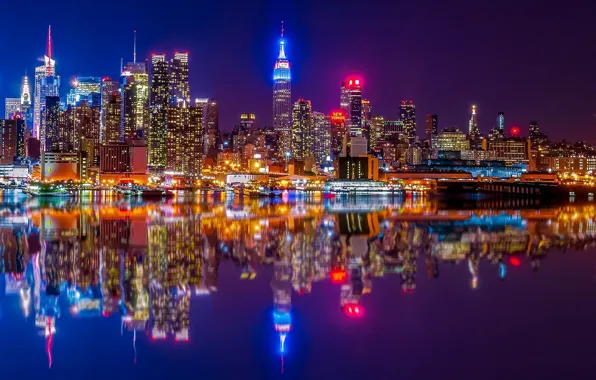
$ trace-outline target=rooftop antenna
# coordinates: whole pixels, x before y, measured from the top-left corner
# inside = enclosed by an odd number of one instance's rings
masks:
[[[133,56],[133,62],[136,63],[136,30],[134,30],[134,39]]]
[[[123,72],[123,58],[121,58],[121,63],[120,68],[121,76]]]
[[[284,22],[282,19],[281,24],[281,36],[283,39],[284,35]]]

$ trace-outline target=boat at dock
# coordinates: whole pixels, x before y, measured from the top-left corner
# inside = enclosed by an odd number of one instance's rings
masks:
[[[30,185],[27,189],[27,193],[35,197],[47,197],[68,198],[73,197],[73,194],[59,185]]]

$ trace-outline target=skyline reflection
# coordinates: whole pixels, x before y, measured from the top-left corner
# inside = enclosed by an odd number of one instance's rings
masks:
[[[223,281],[219,276],[223,262],[234,266],[238,283],[266,276],[271,290],[271,325],[278,338],[278,352],[283,361],[287,340],[294,332],[292,298],[317,292],[316,283],[328,282],[337,288],[336,303],[346,318],[367,318],[368,311],[363,299],[375,297],[375,284],[389,277],[399,281],[399,293],[417,295],[416,285],[421,276],[440,282],[442,271],[454,265],[465,265],[470,292],[481,287],[488,276],[504,281],[516,267],[528,267],[539,273],[551,251],[582,250],[593,247],[596,241],[596,206],[574,205],[543,209],[503,208],[491,203],[488,208],[444,209],[436,202],[425,198],[387,199],[343,199],[285,198],[281,200],[231,200],[215,197],[173,201],[169,203],[130,203],[113,200],[40,202],[5,197],[0,210],[0,320],[4,312],[2,299],[18,299],[23,319],[34,318],[35,327],[46,342],[48,365],[53,366],[52,347],[60,333],[65,313],[74,318],[120,318],[120,333],[133,341],[135,360],[137,340],[189,342],[192,327],[191,304],[201,298],[217,297]]]

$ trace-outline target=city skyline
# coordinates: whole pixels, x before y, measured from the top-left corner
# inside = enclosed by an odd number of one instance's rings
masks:
[[[578,140],[583,138],[593,142],[596,137],[584,132],[596,124],[596,99],[589,61],[577,47],[591,39],[590,33],[581,33],[580,19],[590,12],[556,11],[541,8],[532,4],[516,5],[504,4],[496,8],[481,9],[480,5],[471,4],[465,12],[478,14],[475,21],[467,20],[454,9],[445,9],[438,3],[427,16],[435,23],[425,30],[419,23],[422,10],[415,5],[369,5],[370,11],[379,16],[377,24],[362,19],[364,34],[358,31],[330,32],[339,21],[313,18],[311,22],[300,20],[301,8],[292,14],[290,4],[274,10],[271,4],[258,4],[245,15],[238,14],[247,10],[243,5],[228,13],[217,5],[211,6],[217,16],[199,26],[182,23],[177,26],[165,16],[163,28],[152,28],[150,22],[135,17],[109,30],[105,37],[95,33],[75,33],[81,27],[77,21],[88,8],[63,7],[35,17],[16,42],[4,35],[0,40],[8,50],[23,52],[5,65],[0,76],[0,97],[17,97],[22,77],[26,70],[32,82],[35,60],[43,55],[47,25],[52,23],[53,51],[58,73],[62,76],[61,96],[65,96],[74,76],[118,76],[121,57],[126,62],[132,59],[132,30],[138,30],[138,60],[150,59],[152,53],[168,52],[168,60],[175,50],[189,51],[191,97],[213,97],[220,103],[221,128],[226,131],[238,124],[240,113],[255,113],[260,125],[271,124],[271,71],[277,55],[280,19],[285,21],[287,53],[292,63],[292,103],[302,97],[312,101],[313,109],[327,114],[337,108],[341,82],[351,75],[361,76],[363,83],[363,97],[371,101],[373,115],[381,114],[386,120],[398,119],[400,100],[413,100],[417,108],[417,135],[422,137],[425,113],[438,114],[442,120],[438,128],[451,127],[466,129],[471,104],[478,105],[478,125],[484,134],[494,127],[496,112],[505,111],[507,128],[517,124],[526,135],[530,120],[537,120],[544,132],[556,139]],[[395,18],[395,30],[380,26],[396,12],[410,15],[411,19]],[[575,26],[557,34],[543,26],[553,23]],[[350,45],[371,46],[366,55],[350,52]],[[448,27],[452,22],[460,30],[442,34],[438,29]],[[466,59],[470,53],[462,54],[467,45],[477,59]],[[532,26],[522,24],[522,18],[531,16]],[[508,26],[496,32],[491,29],[497,23]],[[147,9],[148,20],[157,17],[153,10]],[[337,10],[337,20],[347,11]],[[405,26],[411,26],[412,30],[405,34]],[[101,55],[95,48],[102,45]],[[512,41],[514,34],[522,37]],[[476,29],[476,34],[464,35]],[[330,4],[321,4],[327,10]]]

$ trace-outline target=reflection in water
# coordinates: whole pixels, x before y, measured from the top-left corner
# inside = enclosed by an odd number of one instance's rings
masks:
[[[460,263],[468,267],[471,290],[482,286],[482,276],[496,276],[504,281],[510,267],[528,265],[536,272],[551,247],[583,249],[594,244],[596,211],[592,205],[536,210],[442,210],[430,201],[411,199],[393,202],[370,198],[355,200],[322,200],[286,199],[282,201],[222,202],[213,199],[191,204],[69,203],[5,204],[0,212],[0,269],[5,276],[5,294],[18,296],[24,318],[34,313],[35,325],[46,340],[48,362],[51,367],[53,341],[58,337],[62,310],[60,299],[66,300],[70,314],[80,317],[109,317],[116,314],[121,320],[121,334],[130,334],[136,362],[137,331],[153,340],[172,339],[181,343],[189,340],[190,306],[193,298],[212,295],[218,291],[218,271],[223,260],[238,265],[241,281],[251,281],[263,266],[274,267],[271,282],[273,301],[272,323],[279,339],[279,353],[283,364],[286,342],[292,329],[292,294],[302,295],[313,291],[313,282],[330,280],[338,286],[339,306],[348,318],[367,317],[360,299],[372,293],[374,281],[385,276],[398,276],[402,293],[415,293],[419,263],[430,280],[440,278],[441,266]],[[482,260],[490,263],[494,269],[485,273],[480,270]]]

